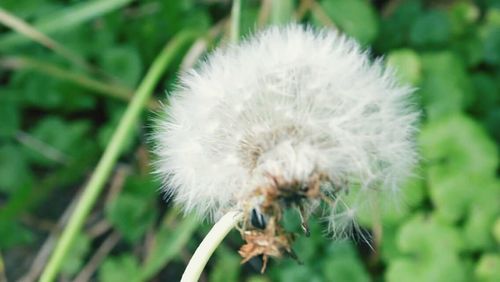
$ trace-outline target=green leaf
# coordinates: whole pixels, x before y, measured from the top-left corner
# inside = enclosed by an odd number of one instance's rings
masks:
[[[387,57],[387,65],[396,69],[397,71],[397,75],[402,83],[409,83],[415,85],[419,83],[421,79],[422,75],[422,71],[421,62],[419,55],[414,51],[410,49],[398,49],[400,50],[395,50],[389,53]]]
[[[450,46],[452,51],[456,52],[462,59],[467,67],[474,67],[478,65],[482,61],[483,57],[483,44],[478,34],[474,32],[471,32],[451,42]]]
[[[386,17],[382,17],[380,32],[380,35],[375,43],[377,49],[383,52],[387,52],[395,48],[399,48],[406,44],[409,40],[410,29],[423,10],[421,1],[415,0],[406,0],[408,1],[403,1],[396,5],[394,12],[390,14]]]
[[[150,200],[156,200],[159,194],[158,187],[161,187],[161,183],[155,179],[152,175],[135,175],[135,174],[127,177],[123,190],[127,193],[131,194],[143,199]]]
[[[423,179],[417,178],[410,178],[401,187],[401,192],[396,194],[392,192],[382,193],[379,191],[370,195],[372,202],[366,205],[360,206],[357,210],[357,219],[360,225],[372,228],[374,227],[374,223],[381,220],[378,224],[381,224],[383,227],[396,226],[403,222],[411,213],[413,208],[419,207],[425,198],[426,194]]]
[[[248,282],[270,282],[272,281],[268,278],[264,276],[260,276],[254,275],[255,276],[250,276],[249,278],[244,281]]]
[[[478,7],[474,3],[470,2],[458,2],[453,4],[453,5],[449,10],[449,16],[452,27],[453,33],[457,36],[462,35],[467,31],[469,27],[473,24],[479,19],[480,11]]]
[[[142,280],[149,280],[175,257],[177,256],[190,240],[196,228],[200,224],[194,216],[184,218],[175,228],[171,227],[166,220],[164,220],[156,235],[155,247],[146,259],[141,271],[141,276]]]
[[[494,142],[489,138],[481,127],[468,117],[461,115],[455,115],[428,124],[423,128],[420,137],[420,142],[424,159],[428,161],[428,184],[430,188],[431,199],[435,203],[437,216],[441,219],[451,223],[457,221],[462,218],[475,198],[483,198],[482,193],[487,185],[491,185],[498,163],[497,149]]]
[[[434,119],[461,111],[467,107],[473,99],[472,94],[472,86],[464,65],[462,61],[454,54],[448,51],[435,53],[427,53],[422,55],[423,79],[420,92],[428,115],[430,119]]]
[[[276,266],[271,265],[269,269],[273,281],[357,281],[370,281],[369,276],[362,263],[353,244],[349,240],[341,241],[331,241],[325,240],[324,236],[321,236],[321,227],[313,221],[311,227],[318,225],[311,230],[311,236],[317,237],[317,241],[312,238],[298,237],[298,242],[294,243],[293,248],[296,252],[299,258],[304,264],[299,266],[297,262],[288,258],[278,261]],[[305,243],[301,246],[296,243],[301,241]],[[308,251],[300,248],[311,248],[312,250]],[[303,254],[311,251],[311,255],[305,255]]]
[[[500,2],[497,0],[478,0],[476,1],[475,1],[479,7],[485,10],[490,9],[499,9],[500,7]]]
[[[19,17],[26,18],[34,17],[38,16],[43,15],[57,8],[57,4],[52,2],[46,1],[41,6],[38,1],[28,0],[21,1],[15,0],[2,0],[2,8],[14,14]]]
[[[432,10],[428,12],[419,16],[412,28],[410,32],[410,40],[413,45],[417,47],[430,47],[443,46],[450,40],[451,36],[452,29],[450,21],[446,13],[442,11],[438,10]]]
[[[190,30],[203,31],[208,29],[211,24],[211,20],[207,6],[198,2],[200,1],[186,0],[184,1],[167,1],[157,6],[155,12],[143,18],[139,21],[129,21],[123,17],[118,25],[129,40],[141,54],[142,61],[147,63],[151,61],[162,47],[165,42],[171,39],[174,34],[188,27]],[[147,11],[149,9],[145,3],[143,8]]]
[[[103,69],[107,71],[120,80],[123,84],[133,88],[135,87],[142,73],[142,63],[139,54],[135,48],[128,46],[119,46],[121,47],[108,48],[102,52],[101,57],[101,64]]]
[[[139,276],[141,270],[137,258],[131,254],[125,254],[115,257],[108,257],[102,264],[99,269],[98,273],[99,281],[104,282],[120,282],[124,281],[135,282],[140,282],[142,281]]]
[[[287,227],[285,221],[285,227],[289,230],[293,230],[295,234],[300,234],[302,235],[297,237],[293,244],[293,248],[300,260],[307,264],[316,262],[317,254],[322,252],[325,242],[325,238],[322,232],[323,230],[318,221],[313,218],[309,220],[310,237],[302,236],[303,232],[300,228],[300,220],[296,211],[290,210],[289,212],[294,214],[298,217],[295,217],[296,220],[293,226],[295,229]],[[291,259],[290,263],[295,266],[296,262]]]
[[[4,94],[0,92],[0,138],[13,137],[20,127],[21,117],[19,107],[17,102],[12,100],[8,97],[3,96]]]
[[[494,140],[496,141],[499,148],[500,150],[500,127],[497,125],[500,124],[500,107],[497,107],[486,113],[486,116],[483,121],[491,136],[493,136]]]
[[[483,128],[472,119],[462,114],[458,114],[429,123],[423,127],[420,137],[420,142],[424,158],[429,162],[429,176],[431,180],[435,177],[439,178],[459,177],[464,174],[468,177],[474,176],[483,177],[490,177],[494,176],[498,163],[497,149],[494,143],[485,132]]]
[[[338,242],[330,245],[327,253],[332,254],[323,261],[322,271],[326,281],[350,281],[361,282],[370,281],[370,278],[362,263],[358,257],[355,249],[349,242]]]
[[[324,281],[319,274],[312,269],[307,267],[301,267],[296,265],[296,263],[292,266],[286,267],[282,267],[278,273],[278,278],[273,280],[286,282],[287,281],[300,281],[319,282]]]
[[[0,214],[0,221],[14,219],[37,207],[43,208],[43,210],[55,208],[59,212],[61,210],[51,203],[48,205],[44,205],[48,199],[48,195],[55,190],[71,186],[78,185],[77,181],[80,181],[85,178],[85,174],[92,168],[96,161],[97,152],[93,146],[88,148],[81,148],[81,155],[67,166],[62,166],[59,170],[54,170],[47,176],[37,180],[36,185],[33,185],[31,175],[23,179],[28,181],[18,189],[10,196],[8,201],[1,207]]]
[[[484,59],[487,63],[498,66],[500,65],[500,27],[491,27],[487,32],[484,39]]]
[[[432,218],[426,218],[422,215],[417,214],[410,220],[402,226],[397,236],[397,242],[398,248],[404,255],[392,259],[389,263],[388,269],[385,275],[386,281],[406,281],[410,282],[415,281],[470,281],[469,274],[458,254],[464,247],[458,231],[451,227],[440,225]]]
[[[466,245],[468,250],[475,251],[484,251],[495,247],[495,242],[491,230],[493,225],[494,227],[495,220],[500,214],[500,208],[498,204],[498,199],[500,199],[500,180],[478,188],[478,193],[483,194],[483,197],[476,197],[471,200],[475,202],[470,209],[463,227],[463,233],[464,239],[467,243]]]
[[[110,223],[130,242],[134,242],[141,238],[148,228],[152,226],[156,217],[157,211],[156,209],[151,209],[151,202],[148,200],[129,193],[122,193],[106,207],[106,216]]]
[[[421,214],[416,214],[414,217],[401,226],[397,236],[397,244],[400,251],[406,254],[411,254],[416,255],[425,259],[432,259],[436,256],[440,256],[440,254],[453,255],[457,254],[465,247],[459,232],[453,227],[442,225],[433,218],[425,216]]]
[[[402,255],[400,250],[398,249],[397,242],[397,237],[399,226],[385,226],[384,224],[383,229],[383,236],[382,236],[380,252],[381,252],[381,257],[383,261],[388,262],[392,261],[394,259],[398,259]]]
[[[75,26],[74,28],[67,30],[60,30],[52,34],[52,38],[58,42],[63,43],[65,48],[66,48],[83,59],[88,58],[92,58],[97,53],[105,50],[95,50],[103,44],[97,40],[101,39],[97,34],[102,32],[100,26],[89,24],[85,25]],[[113,36],[110,40],[114,40]]]
[[[402,196],[401,198],[402,204],[406,205],[411,208],[416,208],[420,207],[427,197],[426,184],[425,179],[418,176],[416,176],[408,179],[402,186],[401,190]],[[415,170],[417,174],[422,171],[420,168]]]
[[[52,76],[41,68],[46,67],[40,64],[34,69],[27,69],[16,72],[9,83],[9,89],[15,89],[19,92],[18,97],[25,105],[47,110],[59,109],[64,112],[70,112],[93,109],[95,106],[95,98],[87,94],[88,90],[83,89],[68,81],[64,81]],[[41,69],[36,69],[38,67]]]
[[[481,282],[493,282],[500,281],[500,255],[496,254],[485,254],[480,257],[475,270],[475,275],[476,281]]]
[[[92,141],[84,138],[88,134],[91,125],[89,121],[85,120],[70,122],[65,122],[60,117],[50,116],[41,120],[30,132],[34,145],[27,151],[31,159],[41,165],[48,166],[52,166],[58,163],[65,163],[75,158],[86,151],[85,147],[92,146]]]
[[[500,95],[497,94],[499,90],[496,84],[494,79],[485,72],[478,72],[480,73],[475,73],[471,76],[475,92],[473,104],[471,105],[471,109],[476,116],[483,116],[492,111],[497,107],[500,102]]]
[[[324,0],[319,2],[326,14],[330,17],[334,24],[347,34],[357,39],[363,45],[368,44],[374,41],[378,34],[379,24],[379,20],[375,11],[374,8],[365,1],[361,0],[344,0],[330,1]]]
[[[0,192],[8,193],[8,194],[16,192],[26,185],[31,183],[33,177],[30,170],[25,156],[22,150],[18,146],[6,144],[0,146]]]
[[[53,78],[38,74],[34,74],[29,71],[22,71],[15,73],[10,83],[10,88],[17,88],[20,94],[22,101],[31,106],[44,109],[53,109],[62,105],[63,103],[63,93],[60,93],[57,88],[59,81]]]
[[[17,222],[9,220],[0,220],[0,238],[2,238],[0,241],[0,249],[5,250],[13,247],[17,247],[30,244],[35,240],[35,234],[29,229]]]
[[[210,272],[209,281],[214,282],[222,282],[239,281],[239,277],[241,269],[240,263],[241,257],[237,255],[234,251],[230,250],[223,246],[219,246],[215,253],[215,264],[212,271]]]
[[[480,34],[483,40],[484,50],[484,61],[491,65],[500,66],[500,9],[490,9],[486,15],[486,19],[485,24],[481,28]]]

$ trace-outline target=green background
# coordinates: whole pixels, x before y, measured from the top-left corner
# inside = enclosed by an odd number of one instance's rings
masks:
[[[489,0],[467,1],[375,1],[353,0],[256,1],[242,0],[241,31],[244,36],[270,23],[285,23],[293,20],[317,26],[332,26],[355,38],[375,56],[384,56],[386,63],[397,70],[400,80],[416,88],[415,102],[422,109],[423,117],[418,142],[422,160],[413,178],[403,187],[402,200],[398,204],[384,203],[379,214],[360,214],[358,231],[352,240],[332,241],[323,234],[322,222],[312,221],[312,238],[299,237],[293,247],[304,265],[287,258],[272,261],[264,275],[260,275],[258,263],[241,266],[237,250],[242,243],[237,232],[232,232],[210,261],[202,278],[208,281],[500,281],[500,188],[499,171],[500,117],[500,1]],[[37,278],[36,267],[42,265],[34,258],[44,255],[44,247],[61,228],[58,222],[84,186],[122,115],[128,100],[161,48],[180,31],[193,30],[201,34],[199,42],[208,51],[227,39],[230,1],[110,0],[103,1],[23,0],[0,0],[0,7],[26,21],[71,52],[70,57],[42,46],[0,24],[0,251],[1,255],[0,274],[12,281],[25,277]],[[192,252],[211,226],[190,217],[184,217],[158,193],[159,184],[151,177],[148,135],[157,116],[153,110],[146,110],[110,179],[64,263],[60,276],[65,282],[85,273],[92,265],[91,279],[97,281],[178,281]],[[165,91],[174,88],[177,72],[190,62],[186,54],[197,54],[187,46],[180,52],[156,89],[154,101],[166,99]],[[107,86],[106,90],[87,84],[88,80]],[[370,235],[373,251],[361,238]]]

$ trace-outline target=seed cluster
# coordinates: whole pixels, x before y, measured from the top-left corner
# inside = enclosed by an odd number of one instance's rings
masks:
[[[352,223],[359,208],[370,208],[378,194],[396,195],[402,180],[409,176],[417,158],[414,142],[418,112],[412,107],[410,99],[411,89],[398,83],[392,70],[385,68],[380,60],[372,61],[356,42],[332,31],[324,30],[317,31],[297,24],[286,27],[274,27],[258,33],[239,44],[222,47],[216,50],[198,67],[180,75],[180,84],[170,95],[170,104],[165,109],[165,117],[160,120],[155,137],[156,169],[164,184],[164,191],[187,212],[194,212],[205,218],[216,219],[230,210],[242,210],[246,217],[240,229],[246,242],[240,251],[245,261],[255,256],[280,256],[291,251],[292,235],[285,232],[280,223],[283,211],[288,208],[296,209],[301,216],[303,230],[308,233],[307,219],[323,200],[327,207],[323,215],[333,236],[344,232]]]

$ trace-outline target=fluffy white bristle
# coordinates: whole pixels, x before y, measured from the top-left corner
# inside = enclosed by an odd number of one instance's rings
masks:
[[[317,31],[297,25],[285,27],[273,27],[257,34],[239,44],[218,48],[196,69],[181,74],[179,87],[171,94],[169,106],[165,108],[166,118],[161,121],[155,136],[158,174],[162,176],[165,191],[188,212],[193,211],[205,217],[216,218],[228,211],[239,207],[240,203],[258,187],[268,183],[268,175],[279,175],[288,181],[307,181],[312,172],[320,172],[333,181],[357,186],[350,196],[353,204],[365,202],[363,191],[374,190],[396,192],[401,180],[408,176],[416,158],[413,140],[418,113],[409,104],[410,88],[398,84],[392,72],[384,68],[380,60],[370,61],[368,54],[354,41],[332,31]],[[334,221],[344,213],[351,218],[355,207],[349,207],[331,217]]]

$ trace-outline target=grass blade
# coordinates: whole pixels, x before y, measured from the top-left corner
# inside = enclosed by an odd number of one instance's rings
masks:
[[[172,40],[168,44],[161,52],[155,60],[144,78],[138,88],[131,103],[129,104],[99,162],[94,172],[84,190],[75,210],[62,234],[50,259],[39,281],[46,282],[54,281],[61,267],[62,263],[76,236],[84,224],[85,220],[93,206],[113,169],[123,149],[125,142],[133,130],[147,101],[151,95],[157,82],[162,74],[184,45],[194,40],[196,33],[189,31],[183,31]]]

